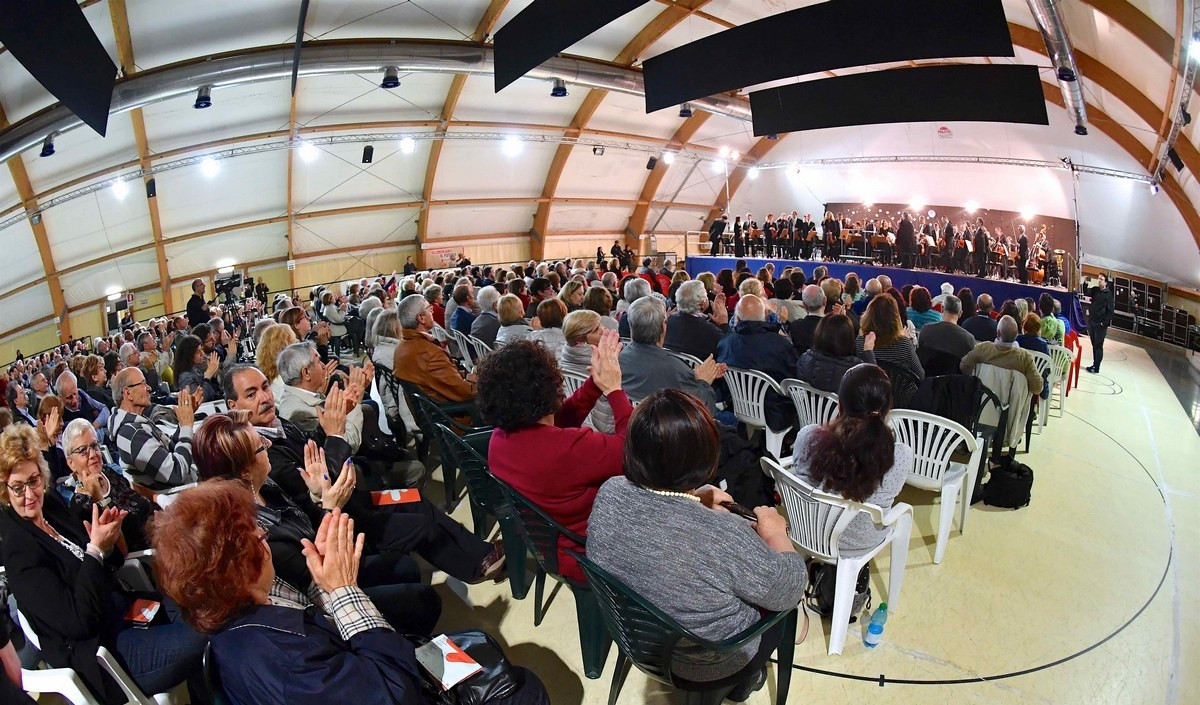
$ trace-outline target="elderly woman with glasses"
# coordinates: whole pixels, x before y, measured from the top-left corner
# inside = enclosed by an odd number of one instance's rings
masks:
[[[337,510],[324,517],[313,540],[304,539],[304,554],[311,579],[327,609],[309,609],[308,599],[277,579],[268,533],[260,528],[251,490],[238,480],[214,480],[187,491],[163,513],[155,533],[159,578],[165,591],[177,599],[190,623],[211,636],[212,663],[230,700],[241,705],[323,705],[335,701],[366,705],[433,705],[441,700],[426,694],[412,641],[394,631],[359,584],[359,568],[364,544],[363,535],[355,536],[353,519]],[[549,701],[537,677],[522,669],[513,669],[519,687],[507,697],[487,700],[497,705],[540,705]]]
[[[144,694],[164,693],[198,672],[205,639],[176,617],[176,605],[164,602],[149,627],[137,628],[127,618],[136,596],[160,601],[159,596],[126,593],[117,585],[112,572],[124,562],[117,544],[127,512],[113,506],[103,509],[94,502],[89,523],[78,520],[57,493],[48,489],[50,478],[35,430],[20,424],[0,434],[0,557],[6,569],[9,586],[22,612],[40,638],[42,657],[52,668],[72,668],[99,700],[107,705],[127,702],[124,693],[100,667],[96,654],[100,645],[110,650]]]
[[[98,505],[103,511],[113,507],[127,513],[122,530],[126,547],[130,552],[149,548],[148,523],[159,506],[134,490],[122,474],[104,465],[100,444],[93,427],[85,419],[76,419],[68,424],[62,435],[62,445],[75,489],[69,503],[72,510],[81,520],[90,521],[93,506]]]

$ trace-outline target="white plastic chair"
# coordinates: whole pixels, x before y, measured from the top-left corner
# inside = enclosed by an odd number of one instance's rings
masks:
[[[956,500],[960,503],[960,532],[964,530],[983,446],[982,439],[975,437],[963,426],[946,418],[922,411],[901,409],[890,412],[888,419],[896,434],[896,440],[909,446],[914,454],[913,468],[906,478],[906,484],[925,490],[941,491],[941,505],[934,559],[934,564],[941,563],[951,528]],[[951,457],[962,443],[972,456],[966,464],[952,462]]]
[[[703,361],[696,357],[687,353],[669,350],[666,351],[671,354],[671,355],[681,360],[691,368],[694,369],[703,363]]]
[[[858,573],[890,543],[890,568],[887,605],[889,613],[893,612],[899,603],[912,525],[912,506],[902,502],[894,504],[886,513],[879,506],[851,501],[814,488],[769,458],[760,459],[764,472],[774,479],[787,513],[789,537],[800,551],[823,563],[836,565],[835,598],[828,654],[840,654],[844,646]],[[866,551],[843,552],[839,546],[840,537],[848,525],[861,512],[866,513],[877,526],[889,528],[880,545]]]
[[[99,701],[93,696],[73,669],[59,668],[33,671],[22,669],[23,687],[30,692],[51,692],[61,694],[74,705],[100,705]],[[183,701],[186,684],[180,684],[172,692],[155,694],[151,699],[142,692],[107,648],[101,645],[97,650],[97,659],[102,668],[112,677],[128,698],[128,702],[137,705],[174,705]],[[28,640],[40,651],[40,639],[22,612],[18,609],[19,624]]]
[[[447,330],[440,325],[435,323],[431,332],[433,336],[439,343],[443,343],[447,342],[448,338]]]
[[[1030,350],[1026,350],[1033,361],[1039,375],[1041,375],[1047,388],[1054,383],[1055,377],[1055,363],[1050,355]],[[1037,433],[1042,433],[1047,421],[1050,400],[1049,395],[1044,400],[1039,396],[1035,396],[1037,408]]]
[[[588,376],[564,369],[561,372],[563,379],[563,385],[565,396],[569,398],[572,395],[586,382]]]
[[[823,425],[837,417],[839,412],[838,399],[836,394],[819,390],[802,380],[789,378],[784,380],[781,384],[782,389],[792,400],[796,408],[798,416],[796,427],[803,428],[808,425]]]
[[[460,361],[468,373],[473,372],[474,368],[474,361],[470,353],[470,344],[464,334],[450,327],[447,332],[453,344],[452,347],[454,356]]]
[[[765,417],[765,404],[768,391],[773,391],[782,395],[783,391],[773,379],[764,373],[754,370],[745,370],[729,367],[726,371],[724,378],[731,393],[734,415],[749,428],[762,428],[766,435],[766,447],[771,456],[777,460],[781,459],[783,439],[791,427],[775,432],[767,425]]]
[[[471,349],[474,351],[474,361],[477,362],[485,356],[494,350],[483,341],[474,336],[464,336]]]
[[[1071,365],[1074,360],[1074,352],[1064,346],[1050,345],[1050,354],[1052,365],[1049,383],[1050,387],[1050,395],[1047,401],[1051,403],[1047,407],[1048,413],[1057,394],[1057,408],[1059,412],[1057,416],[1061,418],[1065,410],[1066,389]]]

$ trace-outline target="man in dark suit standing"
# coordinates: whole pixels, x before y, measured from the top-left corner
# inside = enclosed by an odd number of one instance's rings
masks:
[[[1103,347],[1108,328],[1112,320],[1114,309],[1114,300],[1112,292],[1108,288],[1108,279],[1106,273],[1101,273],[1098,277],[1097,283],[1089,293],[1091,301],[1087,324],[1088,335],[1091,340],[1093,353],[1093,364],[1085,369],[1089,372],[1098,374],[1103,357]]]
[[[983,217],[978,217],[976,223],[976,228],[973,240],[973,252],[975,267],[972,273],[978,277],[985,277],[987,274],[988,248],[988,236],[983,224]]]
[[[1021,224],[1018,228],[1018,242],[1017,263],[1018,275],[1019,281],[1023,284],[1028,284],[1028,269],[1029,247],[1025,226]]]
[[[186,310],[189,328],[193,328],[202,323],[207,323],[211,316],[209,312],[210,302],[206,302],[204,298],[206,285],[203,279],[198,278],[193,281],[191,286],[193,293],[186,305]]]
[[[724,233],[728,223],[728,214],[723,214],[720,218],[716,219],[710,226],[708,232],[708,238],[711,244],[710,251],[710,256],[716,256],[720,253],[721,245],[721,239]]]
[[[915,249],[916,249],[915,230],[909,214],[907,211],[902,214],[902,219],[897,229],[896,241],[898,250],[901,258],[901,267],[907,269],[912,269],[914,265]]]
[[[811,250],[811,244],[809,240],[809,235],[815,226],[811,219],[811,214],[806,214],[800,221],[798,227],[798,245],[799,255],[806,259],[810,258]]]
[[[610,253],[619,263],[622,268],[626,266],[624,259],[624,254],[618,240],[614,240],[613,246],[610,249]]]

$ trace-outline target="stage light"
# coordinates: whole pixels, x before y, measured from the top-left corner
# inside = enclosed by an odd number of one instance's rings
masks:
[[[1074,133],[1080,136],[1084,136],[1088,135],[1088,129],[1083,125],[1076,125],[1074,129]]]
[[[217,273],[223,275],[231,274],[234,270],[234,265],[229,265],[227,266],[221,267],[217,269]]]
[[[760,171],[758,167],[753,167],[748,170],[747,175],[750,180],[756,180],[759,176]]]
[[[965,206],[965,210],[969,213],[974,213],[978,210],[979,206],[977,202],[972,200],[967,202]]]
[[[221,167],[219,162],[211,157],[204,157],[200,163],[200,172],[206,177],[211,178],[216,176],[219,172]]]
[[[923,199],[914,197],[910,204],[911,209],[916,213],[922,210],[923,206],[924,206]]]
[[[724,172],[726,167],[726,163],[722,160],[714,160],[710,162],[713,173],[718,174]]]
[[[864,208],[873,208],[874,204],[869,200],[865,200],[863,203]]]
[[[125,180],[119,178],[114,182],[112,187],[114,196],[119,200],[124,200],[129,191],[129,186]]]
[[[58,133],[56,132],[52,132],[44,138],[41,151],[39,156],[44,158],[55,154],[54,140]]]
[[[595,156],[603,156],[606,149],[602,146],[594,146],[592,150]]]
[[[211,85],[205,85],[198,89],[195,100],[193,105],[194,109],[204,109],[212,106],[211,93]]]
[[[1034,209],[1027,207],[1020,209],[1020,216],[1022,220],[1028,221],[1032,219],[1035,215]]]
[[[303,141],[299,148],[298,153],[300,157],[304,162],[309,163],[313,162],[319,155],[319,151],[316,146],[309,142]]]
[[[730,159],[735,162],[740,161],[740,154],[737,150],[733,150],[730,155]]]
[[[399,145],[400,151],[404,154],[411,154],[415,151],[416,143],[414,139],[410,137],[405,137],[400,140]]]
[[[111,302],[120,300],[123,296],[120,291],[107,295],[106,299]]]
[[[506,137],[502,144],[502,151],[505,156],[514,157],[520,154],[523,149],[523,145],[521,141],[518,137],[510,135],[511,136]]]
[[[398,68],[394,67],[386,67],[384,77],[380,85],[381,88],[388,89],[393,89],[398,88],[401,84],[398,75]]]
[[[730,151],[728,147],[722,146],[719,150],[719,154],[722,159],[727,159],[730,155]]]
[[[1193,38],[1190,44],[1189,51],[1189,58],[1192,60],[1200,60],[1200,39],[1196,38]]]
[[[110,297],[109,300],[113,300],[111,297],[115,296],[119,297],[123,290],[123,287],[119,285],[113,285],[115,286],[110,286],[105,289],[106,296]]]
[[[662,158],[665,164],[672,165],[675,161],[676,153],[668,151],[662,153]]]
[[[563,98],[568,97],[569,94],[564,79],[553,79],[553,86],[550,95],[555,98]]]
[[[693,114],[692,109],[689,103],[684,103],[680,105],[679,114],[679,118],[691,118]]]

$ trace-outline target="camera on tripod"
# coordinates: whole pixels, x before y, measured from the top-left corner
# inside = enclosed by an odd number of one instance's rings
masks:
[[[243,285],[243,276],[239,273],[233,273],[226,277],[214,280],[215,297],[224,299],[223,303],[228,304],[233,304],[242,297]],[[253,278],[245,278],[245,287],[253,290],[254,282]]]

